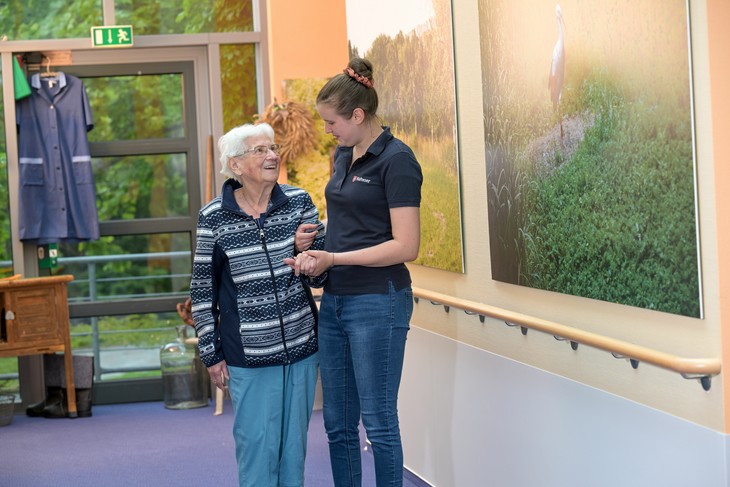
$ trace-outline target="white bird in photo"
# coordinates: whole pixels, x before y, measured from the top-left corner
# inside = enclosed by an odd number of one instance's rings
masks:
[[[560,131],[561,139],[563,136],[562,117],[560,113],[560,103],[564,79],[565,63],[565,44],[564,40],[565,32],[565,26],[560,5],[558,4],[555,9],[556,18],[558,30],[558,38],[553,49],[551,67],[548,86],[554,110],[557,111],[560,125]]]

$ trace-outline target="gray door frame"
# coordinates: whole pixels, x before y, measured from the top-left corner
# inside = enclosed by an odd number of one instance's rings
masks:
[[[202,46],[119,50],[111,57],[108,51],[73,51],[73,66],[59,68],[78,77],[148,74],[181,73],[185,80],[183,84],[185,106],[186,128],[184,138],[176,141],[164,140],[122,141],[91,144],[92,156],[117,155],[137,153],[188,152],[188,180],[189,210],[187,216],[131,221],[100,222],[101,235],[115,235],[169,232],[189,232],[192,250],[198,210],[202,203],[201,182],[205,176],[206,141],[214,126],[211,107],[214,90],[210,89],[210,63],[208,57],[209,50]],[[78,318],[129,313],[131,304],[135,313],[173,312],[179,297],[141,299],[133,302],[85,303],[69,304],[70,318]],[[162,399],[160,378],[99,383],[94,395],[96,404]],[[18,362],[23,405],[38,401],[44,397],[41,357],[21,357]],[[14,252],[15,269],[22,265],[24,277],[38,276],[36,246],[21,243],[22,253]],[[17,189],[12,187],[17,178],[16,165],[8,163],[11,215],[17,215]],[[7,141],[8,147],[17,147],[17,138],[13,133],[12,140]]]

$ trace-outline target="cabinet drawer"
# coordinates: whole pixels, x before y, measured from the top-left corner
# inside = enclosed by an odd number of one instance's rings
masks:
[[[47,288],[43,289],[19,289],[7,296],[5,302],[6,323],[9,342],[17,344],[31,343],[41,343],[47,341],[54,342],[62,338],[61,333],[62,326],[59,322],[57,307],[57,296],[55,288]]]

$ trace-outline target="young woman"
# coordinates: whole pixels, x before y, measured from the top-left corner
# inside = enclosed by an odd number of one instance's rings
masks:
[[[397,409],[397,402],[407,334],[413,303],[410,274],[404,263],[417,258],[420,240],[420,203],[422,179],[421,169],[411,149],[378,122],[378,97],[374,86],[371,62],[364,59],[352,59],[347,68],[327,82],[317,96],[317,109],[325,124],[325,130],[337,139],[333,174],[325,189],[328,217],[324,251],[309,250],[288,261],[297,272],[317,276],[329,269],[320,308],[319,341],[324,420],[329,442],[332,471],[336,486],[359,486],[361,482],[360,442],[358,425],[361,418],[373,450],[377,486],[401,486],[403,478],[403,457]]]

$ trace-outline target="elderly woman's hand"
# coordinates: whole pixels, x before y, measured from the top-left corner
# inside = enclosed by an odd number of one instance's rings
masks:
[[[227,364],[225,360],[224,360],[207,368],[211,381],[215,387],[224,391],[227,387],[227,382],[229,379],[229,373],[227,368]]]
[[[298,252],[302,252],[310,248],[316,236],[318,224],[300,224],[295,233],[295,247]]]

